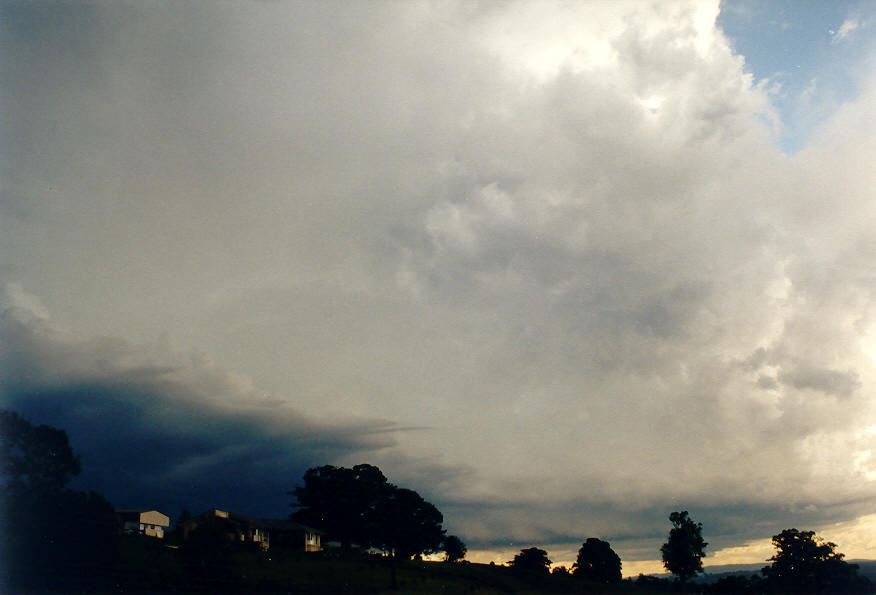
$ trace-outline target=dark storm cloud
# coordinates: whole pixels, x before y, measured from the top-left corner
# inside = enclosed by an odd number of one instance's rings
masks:
[[[289,499],[285,492],[295,486],[306,468],[356,453],[361,454],[395,444],[390,434],[397,426],[389,423],[316,421],[303,415],[286,399],[256,391],[243,379],[196,355],[160,355],[165,365],[150,364],[153,354],[118,339],[87,341],[75,339],[25,308],[12,306],[0,314],[0,398],[4,407],[17,411],[27,419],[65,429],[76,452],[82,456],[83,472],[74,485],[103,492],[117,507],[158,507],[175,515],[184,506],[195,510],[212,506],[261,515],[285,515]]]

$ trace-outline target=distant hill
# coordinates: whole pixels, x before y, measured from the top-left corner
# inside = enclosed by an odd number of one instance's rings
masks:
[[[733,564],[705,566],[705,573],[697,578],[697,582],[711,583],[726,577],[735,575],[750,576],[755,574],[759,574],[762,568],[770,563],[766,562],[747,564]],[[858,565],[859,569],[859,574],[865,576],[876,584],[876,560],[864,560],[856,559],[854,560],[848,560],[849,563]]]
[[[732,576],[742,576],[749,577],[756,574],[760,574],[761,569],[768,563],[757,563],[753,564],[733,564],[708,566],[704,568],[705,574],[698,576],[695,580],[701,583],[710,584],[724,578]]]
[[[876,560],[849,560],[850,563],[855,564],[859,566],[859,574],[863,575],[870,579],[872,582],[876,583]]]
[[[722,574],[743,572],[752,574],[755,573],[759,573],[762,568],[770,564],[769,562],[759,562],[761,563],[741,564],[731,564],[706,566],[704,569],[706,574]]]

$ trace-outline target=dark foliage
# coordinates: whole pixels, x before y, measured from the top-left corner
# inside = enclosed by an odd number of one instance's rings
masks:
[[[361,463],[350,469],[341,467],[325,466],[309,469],[304,476],[304,484],[292,491],[297,501],[292,505],[298,509],[290,516],[296,521],[320,528],[328,533],[330,538],[340,541],[344,550],[354,543],[364,547],[375,547],[391,553],[396,557],[409,558],[415,555],[439,551],[445,534],[442,528],[443,517],[438,509],[414,491],[390,484],[378,467]]]
[[[582,545],[578,552],[577,559],[572,569],[573,575],[593,582],[610,583],[619,583],[622,578],[620,557],[613,551],[608,542],[595,538],[588,538]]]
[[[637,578],[634,582],[635,586],[641,590],[653,592],[672,592],[677,590],[677,587],[671,581],[650,575],[639,574]]]
[[[795,529],[787,529],[772,537],[772,542],[778,551],[770,560],[773,564],[763,569],[764,585],[769,592],[818,593],[851,593],[870,592],[871,586],[867,579],[858,575],[858,566],[843,561],[844,555],[835,551],[836,544],[817,537],[813,531],[799,531]]]
[[[705,586],[704,591],[711,594],[733,594],[756,593],[763,593],[762,582],[761,576],[755,575],[750,577],[742,575],[725,576],[709,585]]]
[[[429,554],[440,550],[444,534],[442,527],[443,517],[436,507],[422,498],[416,491],[389,486],[376,506],[375,517],[377,521],[373,538],[369,539],[370,544],[401,558],[407,559],[418,554]]]
[[[702,538],[702,524],[694,522],[689,516],[687,511],[672,512],[669,518],[673,525],[667,541],[661,548],[663,563],[665,568],[674,574],[684,583],[698,573],[703,571],[702,559],[705,555],[705,549],[708,544]]]
[[[297,500],[291,505],[298,509],[290,516],[295,521],[321,529],[327,533],[329,539],[339,541],[346,550],[354,543],[367,547],[376,529],[375,515],[378,503],[384,498],[389,488],[388,480],[377,467],[361,463],[351,469],[329,465],[308,469],[303,478],[304,485],[297,487],[290,493]]]
[[[535,547],[523,549],[519,554],[515,555],[514,559],[508,562],[511,568],[517,571],[523,571],[538,574],[549,575],[551,562],[548,558],[546,551]]]
[[[74,454],[65,431],[45,425],[35,426],[12,411],[2,410],[0,414],[0,469],[2,469],[3,489],[6,493],[20,493],[47,494],[60,492],[70,479],[81,472],[80,458]]]
[[[3,506],[0,520],[5,587],[10,591],[47,588],[89,588],[98,586],[101,580],[110,575],[118,554],[118,525],[112,505],[99,494],[79,492],[63,488],[71,477],[79,473],[80,463],[69,444],[66,432],[45,425],[36,427],[13,412],[1,411],[0,416],[2,427],[2,492]]]
[[[467,552],[467,547],[457,535],[449,535],[444,538],[442,546],[443,551],[445,552],[445,561],[450,562],[455,562],[463,560]]]

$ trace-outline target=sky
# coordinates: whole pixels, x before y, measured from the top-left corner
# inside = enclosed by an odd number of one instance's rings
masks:
[[[416,490],[444,513],[446,529],[468,543],[470,560],[505,562],[523,547],[542,546],[556,563],[570,563],[586,537],[606,538],[623,559],[625,575],[657,570],[672,510],[689,510],[709,543],[707,564],[766,561],[770,537],[785,528],[815,529],[850,558],[876,558],[876,195],[876,5],[869,2],[455,2],[4,2],[0,19],[0,288],[0,405],[67,431],[84,469],[75,486],[100,491],[118,508],[157,508],[170,515],[215,507],[256,516],[285,516],[303,470],[318,465],[375,464],[396,484]]]

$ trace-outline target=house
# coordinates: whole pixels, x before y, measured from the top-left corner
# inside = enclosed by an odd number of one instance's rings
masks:
[[[323,532],[287,519],[268,519],[254,518],[216,509],[212,509],[202,514],[180,523],[178,527],[183,539],[188,539],[193,531],[199,527],[208,526],[217,529],[229,539],[236,542],[256,544],[265,550],[271,547],[283,547],[313,551],[320,551]]]
[[[119,521],[122,532],[128,534],[144,535],[163,539],[165,530],[169,527],[169,517],[156,510],[130,509],[126,509],[117,511],[117,517]]]

